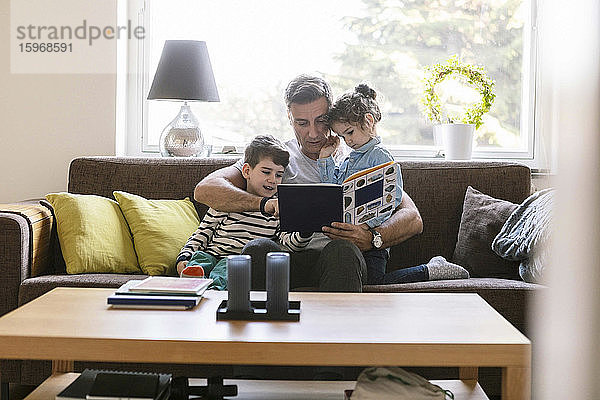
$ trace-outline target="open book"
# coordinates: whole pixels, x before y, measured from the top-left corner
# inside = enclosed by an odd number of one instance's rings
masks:
[[[369,221],[380,216],[390,216],[394,209],[397,192],[397,181],[400,171],[398,164],[392,161],[361,171],[347,178],[342,185],[325,183],[307,184],[278,184],[279,213],[281,230],[289,232],[320,232],[322,227],[329,225],[333,222],[344,222],[358,225]]]

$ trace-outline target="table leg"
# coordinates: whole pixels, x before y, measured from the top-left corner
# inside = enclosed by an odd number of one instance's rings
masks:
[[[74,361],[70,360],[52,360],[52,372],[53,374],[63,372],[73,372],[74,370]]]
[[[531,368],[509,367],[502,367],[502,400],[530,400],[531,396]]]
[[[477,381],[478,379],[478,367],[459,367],[459,379],[464,381],[465,380],[473,380]]]

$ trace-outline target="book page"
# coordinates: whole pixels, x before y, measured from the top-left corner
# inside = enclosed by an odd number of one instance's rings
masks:
[[[343,196],[344,222],[358,225],[369,221],[380,216],[390,216],[394,209],[397,187],[397,179],[399,172],[399,166],[394,160],[381,165],[361,171],[349,177],[343,184]]]

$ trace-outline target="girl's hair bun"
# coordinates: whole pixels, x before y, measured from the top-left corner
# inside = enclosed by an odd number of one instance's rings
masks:
[[[355,87],[355,92],[356,92],[368,98],[375,100],[377,94],[375,90],[370,87],[365,83],[361,83]]]

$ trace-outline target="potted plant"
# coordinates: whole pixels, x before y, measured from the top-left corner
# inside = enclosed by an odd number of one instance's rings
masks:
[[[483,124],[482,119],[483,115],[489,111],[495,98],[494,89],[494,81],[488,77],[483,67],[471,65],[461,62],[456,54],[444,64],[439,63],[430,65],[425,67],[425,88],[422,102],[425,108],[425,113],[430,121],[434,123],[434,137],[441,137],[444,144],[446,159],[453,160],[471,159],[474,131]],[[457,76],[463,79],[466,84],[479,92],[481,100],[463,108],[460,112],[453,112],[444,107],[436,90],[437,85],[451,75]]]

